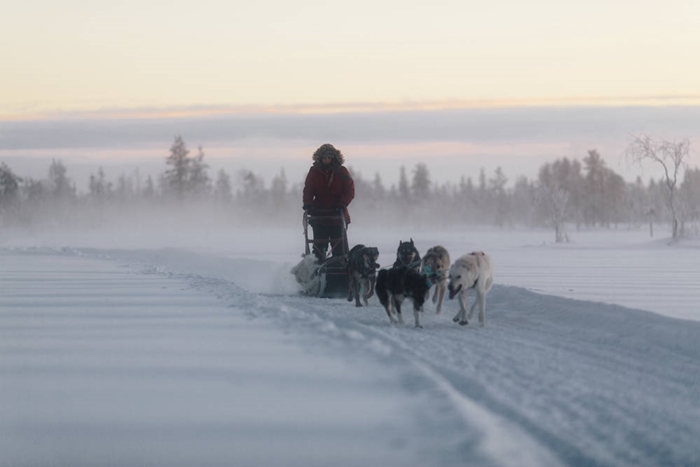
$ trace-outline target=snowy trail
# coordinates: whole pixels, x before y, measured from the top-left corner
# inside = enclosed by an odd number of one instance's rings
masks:
[[[407,389],[414,391],[437,387],[442,396],[466,426],[463,436],[466,451],[480,450],[497,465],[644,466],[700,466],[700,453],[696,441],[700,435],[700,324],[611,305],[539,295],[516,287],[496,286],[489,296],[486,328],[458,327],[450,321],[458,305],[449,301],[442,315],[436,315],[428,305],[421,330],[412,329],[410,315],[405,327],[391,326],[375,299],[369,308],[357,308],[345,301],[299,297],[292,294],[274,296],[242,291],[226,277],[240,265],[234,260],[171,250],[157,253],[117,253],[120,258],[151,263],[160,274],[182,274],[196,288],[239,302],[254,316],[272,317],[297,335],[312,335],[314,339],[301,339],[306,345],[336,347],[347,353],[366,353],[403,371]],[[277,270],[281,290],[288,270],[262,261],[255,267],[266,270],[264,275]],[[513,443],[514,455],[503,439]]]
[[[56,465],[65,467],[142,465],[159,466],[255,466],[396,465],[458,465],[426,442],[412,443],[418,435],[431,439],[410,409],[415,396],[396,394],[396,372],[377,362],[339,359],[335,352],[304,349],[289,331],[274,326],[261,315],[279,307],[277,301],[247,293],[228,282],[221,291],[238,298],[238,305],[255,305],[256,320],[243,308],[206,293],[224,282],[217,279],[133,271],[114,262],[81,257],[65,251],[0,252],[0,466]]]
[[[423,330],[389,327],[380,307],[343,312],[342,300],[332,315],[346,314],[342,321],[357,320],[364,328],[364,332],[394,346],[408,359],[416,362],[450,385],[461,397],[516,426],[549,450],[565,465],[583,466],[600,465],[699,465],[700,455],[695,440],[700,433],[700,412],[697,403],[700,393],[700,342],[700,325],[618,307],[541,296],[513,287],[496,287],[489,299],[487,328],[458,328],[451,323],[451,307],[446,316],[426,315]],[[523,462],[519,465],[543,465],[537,462]]]
[[[251,466],[281,460],[274,455],[308,445],[312,437],[325,439],[327,451],[299,455],[299,465],[322,464],[342,452],[348,466],[357,461],[399,465],[560,466],[700,466],[700,322],[675,319],[614,305],[542,295],[517,287],[496,285],[487,299],[487,327],[460,327],[450,321],[458,307],[449,300],[440,316],[429,302],[422,319],[423,329],[414,329],[410,312],[404,326],[392,326],[374,297],[366,309],[345,301],[296,296],[288,264],[175,249],[124,250],[39,248],[11,251],[5,254],[33,256],[33,266],[20,264],[0,281],[15,284],[0,291],[4,311],[0,329],[5,334],[0,369],[11,375],[27,364],[35,369],[20,379],[34,388],[17,401],[44,400],[29,410],[7,440],[50,439],[90,439],[98,443],[86,453],[115,453],[99,433],[116,435],[120,445],[145,456],[138,438],[163,430],[162,449],[174,438],[195,450],[160,454],[160,465],[191,462],[208,455],[212,465],[227,464],[227,435],[234,433]],[[255,409],[237,403],[221,412],[216,406],[237,397],[245,401],[252,390],[262,400],[295,400],[299,410],[263,409],[267,421],[261,424]],[[137,415],[129,420],[108,407],[84,408],[77,415],[55,407],[56,402],[74,408],[80,395],[135,410]],[[158,400],[163,381],[180,382],[178,392],[195,403],[194,408],[178,407],[174,399]],[[83,257],[92,265],[62,273],[55,262]],[[231,374],[257,374],[253,387],[231,388]],[[309,431],[292,430],[280,413],[309,420]],[[61,414],[66,421],[78,416],[75,426],[51,425],[45,413]],[[16,380],[0,383],[0,392],[20,395]],[[45,446],[44,460],[60,450],[60,443]],[[282,439],[274,450],[259,442],[261,438]],[[272,356],[264,349],[274,341],[281,354]],[[19,311],[6,313],[14,308],[37,314],[29,322]],[[96,370],[105,377],[99,384],[87,376]],[[199,426],[188,425],[195,410]],[[107,425],[88,418],[97,413]],[[236,355],[242,343],[247,358]],[[209,394],[205,400],[190,399],[198,394]],[[364,455],[351,447],[365,445]],[[254,335],[262,342],[245,344]],[[98,308],[100,317],[86,312]],[[303,349],[302,365],[296,348]]]

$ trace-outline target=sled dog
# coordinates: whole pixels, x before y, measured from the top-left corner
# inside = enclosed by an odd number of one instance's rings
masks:
[[[436,304],[436,313],[440,314],[447,287],[447,276],[450,265],[450,259],[448,251],[442,246],[439,245],[429,248],[422,259],[421,269],[421,273],[426,276],[430,284],[435,286],[432,302]]]
[[[401,313],[401,306],[405,298],[409,298],[413,303],[415,326],[421,328],[419,313],[420,313],[430,286],[425,276],[410,268],[403,266],[387,269],[383,269],[379,271],[377,275],[376,290],[377,295],[389,318],[391,323],[399,323],[403,324],[403,319]],[[397,317],[393,316],[392,308],[395,309]]]
[[[320,277],[318,273],[320,266],[318,262],[318,259],[315,254],[311,253],[303,256],[301,261],[290,270],[291,274],[293,274],[297,282],[300,286],[300,291],[303,295],[316,296],[319,294],[320,288]]]
[[[462,325],[468,324],[467,318],[471,319],[476,306],[479,305],[479,322],[482,327],[485,323],[485,295],[491,289],[493,281],[493,270],[489,256],[482,252],[474,252],[464,255],[455,261],[449,269],[449,298],[452,299],[459,294],[459,300],[460,310],[452,320]],[[476,293],[476,301],[472,304],[467,317],[467,297],[469,289],[474,289]]]
[[[413,269],[417,272],[420,272],[421,257],[411,237],[410,242],[404,242],[400,240],[395,261],[393,265],[394,268],[404,266]]]
[[[347,265],[348,280],[349,290],[348,301],[355,299],[356,307],[361,307],[360,296],[360,289],[363,292],[362,297],[365,306],[368,306],[368,300],[374,293],[376,277],[376,271],[380,265],[376,263],[379,253],[377,247],[367,247],[359,243],[353,247],[348,254]]]

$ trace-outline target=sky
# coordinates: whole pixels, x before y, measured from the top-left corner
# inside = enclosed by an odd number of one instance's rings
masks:
[[[0,158],[57,157],[94,160],[107,154],[111,160],[154,159],[156,149],[162,162],[175,135],[180,134],[194,148],[201,144],[222,168],[227,161],[256,158],[264,151],[273,166],[304,172],[312,149],[328,141],[299,123],[306,123],[303,117],[348,117],[363,121],[377,115],[416,116],[423,131],[420,146],[407,133],[393,134],[386,124],[376,125],[374,137],[358,142],[354,125],[340,126],[326,137],[345,146],[365,174],[384,155],[429,163],[440,156],[461,155],[463,172],[485,165],[489,171],[517,156],[519,171],[556,157],[584,157],[587,149],[597,148],[610,163],[618,156],[630,132],[646,131],[657,137],[697,139],[699,130],[686,128],[693,120],[669,119],[646,111],[700,106],[700,62],[694,59],[700,47],[700,4],[694,1],[590,1],[585,3],[537,0],[525,3],[517,1],[335,1],[175,1],[123,2],[30,0],[3,7],[0,31]],[[649,120],[626,121],[625,133],[598,134],[572,121],[565,136],[543,135],[534,142],[508,135],[489,141],[445,137],[440,125],[451,110],[476,112],[495,125],[490,111],[533,110],[522,121],[532,123],[541,109],[565,110],[574,121],[582,108],[607,113],[612,108],[644,108]],[[281,116],[297,123],[297,134],[277,137],[275,128],[249,133],[233,132],[228,139],[199,137],[191,122],[210,122],[212,118],[266,122]],[[135,131],[117,142],[98,138],[93,126],[150,128],[152,122],[171,123],[162,133],[150,133],[147,143]],[[56,143],[46,128],[68,124],[92,145]],[[455,161],[436,169],[436,178],[454,177]],[[395,164],[384,161],[389,180],[399,174]],[[16,133],[24,134],[31,144],[16,144]],[[678,131],[668,131],[668,123],[679,123]],[[499,123],[506,134],[511,120]]]
[[[687,241],[668,246],[668,234],[650,239],[645,229],[575,232],[572,244],[553,245],[551,231],[413,230],[412,235],[420,252],[440,241],[454,259],[464,252],[486,249],[494,265],[495,284],[486,297],[486,326],[454,324],[457,300],[446,300],[441,314],[427,301],[417,330],[409,303],[404,303],[404,325],[392,325],[375,295],[360,309],[346,300],[300,296],[290,270],[302,248],[300,228],[247,229],[174,228],[162,222],[153,228],[0,230],[0,465],[302,466],[423,466],[576,467],[633,465],[643,467],[699,465],[700,422],[697,403],[700,380],[698,243]],[[390,264],[404,230],[366,228],[349,232],[380,249],[379,263]]]

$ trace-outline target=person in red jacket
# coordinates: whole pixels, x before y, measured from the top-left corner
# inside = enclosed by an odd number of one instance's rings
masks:
[[[343,166],[344,162],[344,155],[331,144],[323,144],[312,154],[313,164],[307,175],[303,191],[303,208],[309,215],[314,216],[311,222],[314,234],[314,252],[321,263],[325,258],[329,240],[343,238],[343,225],[338,221],[337,213],[342,212],[347,225],[351,221],[347,207],[354,198],[354,182],[347,168]],[[333,256],[343,254],[342,247],[339,245],[331,251]],[[328,216],[328,219],[324,219],[319,216]]]

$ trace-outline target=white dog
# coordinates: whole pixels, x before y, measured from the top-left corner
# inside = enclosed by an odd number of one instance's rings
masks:
[[[474,252],[464,255],[455,261],[450,268],[449,273],[449,298],[452,299],[459,293],[460,310],[453,319],[453,321],[465,326],[468,322],[466,318],[471,319],[476,305],[479,304],[479,322],[482,327],[485,323],[485,297],[487,292],[491,289],[493,281],[493,270],[489,256],[482,252]],[[476,301],[472,304],[467,318],[467,301],[468,290],[473,288],[476,292]]]
[[[297,282],[300,286],[300,291],[303,295],[316,296],[319,294],[320,286],[320,277],[318,273],[320,266],[316,257],[314,254],[306,254],[299,263],[292,268],[290,272],[294,275]]]

